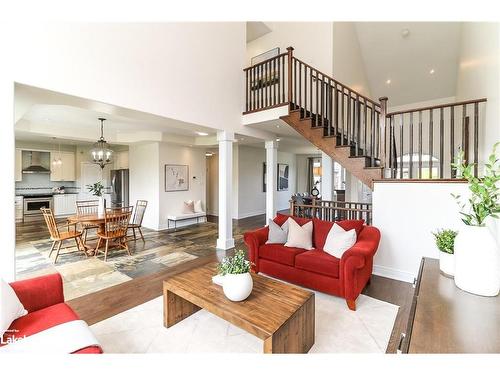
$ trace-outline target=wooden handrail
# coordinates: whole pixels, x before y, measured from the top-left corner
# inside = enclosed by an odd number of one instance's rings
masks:
[[[478,99],[475,99],[464,101],[448,103],[431,106],[422,107],[411,109],[399,111],[391,112],[386,114],[386,117],[414,112],[432,110],[450,107],[454,107],[458,106],[471,104],[485,102],[487,101],[487,98],[482,98]]]
[[[380,104],[369,98],[361,94],[355,90],[343,84],[335,79],[313,67],[310,65],[295,57],[293,58],[296,60],[313,71],[314,71],[320,74],[325,78],[346,89],[353,94],[354,94],[353,98],[359,97],[361,98],[366,102],[372,103],[375,107],[380,107]]]

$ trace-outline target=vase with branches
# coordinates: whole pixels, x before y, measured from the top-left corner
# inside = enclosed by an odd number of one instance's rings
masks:
[[[92,184],[88,184],[87,187],[88,191],[94,196],[98,198],[98,214],[100,215],[104,214],[105,208],[105,201],[103,196],[104,192],[104,186],[101,181],[99,181]]]
[[[474,170],[477,165],[466,163],[462,150],[458,155],[457,160],[453,165],[458,175],[462,177],[467,181],[469,193],[467,198],[457,194],[452,194],[460,208],[460,217],[463,225],[455,239],[455,284],[460,288],[468,292],[484,296],[497,296],[500,290],[500,251],[491,229],[498,226],[497,222],[500,214],[500,158],[498,154],[499,142],[494,145],[491,153],[485,162],[484,174],[480,177],[475,174]]]

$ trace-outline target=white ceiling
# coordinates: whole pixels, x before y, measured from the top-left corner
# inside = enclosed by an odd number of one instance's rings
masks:
[[[97,118],[102,117],[107,119],[104,123],[104,138],[112,144],[128,144],[147,141],[160,141],[197,146],[204,146],[210,143],[215,143],[215,133],[214,129],[110,105],[18,84],[15,91],[16,122],[15,127],[16,140],[47,142],[55,137],[68,144],[83,144],[96,142],[100,135],[100,123]],[[201,136],[196,132],[205,132],[208,136]]]
[[[272,31],[270,27],[263,22],[247,22],[246,25],[246,41],[247,43],[259,38],[260,37]]]
[[[386,95],[389,99],[389,106],[395,106],[451,96],[455,95],[461,33],[461,23],[453,22],[357,22],[356,29],[364,61],[365,69],[371,90],[372,97],[376,99]],[[409,32],[408,36],[403,38],[402,33],[406,28]],[[388,79],[392,80],[390,84],[385,84]],[[431,69],[435,70],[434,74],[429,73]]]

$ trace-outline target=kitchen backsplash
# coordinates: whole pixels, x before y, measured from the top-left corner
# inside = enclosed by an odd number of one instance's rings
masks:
[[[66,192],[71,193],[77,193],[80,191],[80,187],[75,185],[77,183],[67,181],[63,182],[59,182],[51,181],[49,174],[23,174],[23,178],[22,181],[17,181],[15,184],[16,194],[29,193],[51,193],[54,187],[59,187],[64,186]]]

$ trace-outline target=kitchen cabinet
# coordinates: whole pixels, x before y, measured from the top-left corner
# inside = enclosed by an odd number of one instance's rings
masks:
[[[55,164],[51,163],[51,172],[50,177],[51,181],[76,181],[75,160],[76,160],[75,153],[71,152],[51,152],[51,161],[60,157],[62,164]]]
[[[62,216],[68,216],[72,215],[76,213],[76,206],[77,194],[55,194],[53,197],[54,215],[59,217]]]
[[[15,181],[22,181],[22,151],[23,150],[15,148]]]
[[[23,196],[16,196],[15,199],[15,220],[16,222],[20,222],[23,221],[23,211],[24,207],[23,206],[24,202],[23,200]]]
[[[114,155],[114,169],[128,169],[129,167],[129,155],[128,151],[123,151],[119,152],[115,152]]]

